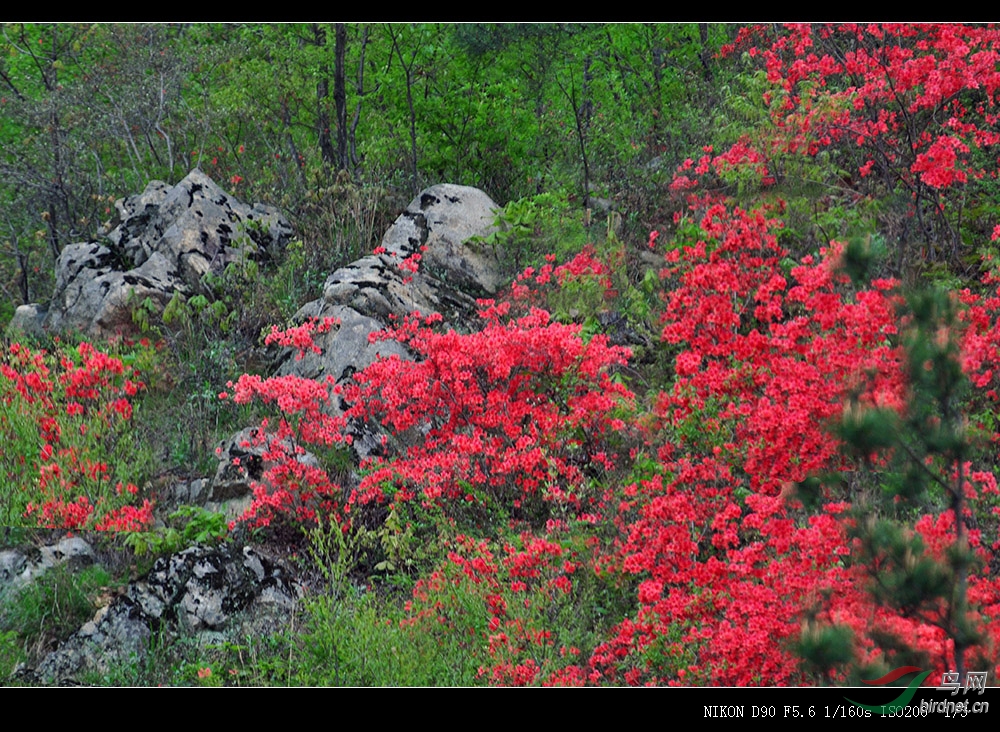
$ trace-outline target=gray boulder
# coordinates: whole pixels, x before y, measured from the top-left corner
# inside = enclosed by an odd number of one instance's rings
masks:
[[[270,443],[273,437],[255,426],[244,429],[221,442],[217,450],[219,461],[215,475],[210,482],[203,503],[207,510],[224,514],[230,520],[235,520],[245,513],[253,501],[253,487],[255,483],[267,484],[266,473],[274,465],[264,457],[270,450]],[[297,461],[305,467],[320,468],[319,462],[312,453],[304,452],[296,457]],[[280,443],[283,450],[290,454],[295,452],[294,447],[288,439]]]
[[[178,637],[193,637],[208,642],[238,638],[253,625],[279,623],[295,610],[302,593],[287,571],[247,546],[240,550],[223,545],[218,547],[196,546],[157,560],[147,577],[129,585],[123,594],[104,607],[56,650],[45,657],[34,670],[21,669],[17,675],[24,680],[43,683],[68,683],[86,672],[106,673],[114,664],[131,662],[142,658],[147,652],[154,633],[159,633],[165,642]]]
[[[279,375],[292,374],[311,379],[322,379],[331,374],[337,384],[345,385],[355,372],[363,370],[378,359],[393,356],[409,358],[408,352],[401,344],[392,340],[370,340],[370,336],[384,330],[387,320],[379,320],[361,312],[371,312],[375,308],[365,307],[356,308],[327,301],[317,301],[321,304],[317,311],[320,320],[327,317],[335,318],[337,322],[328,332],[316,335],[313,340],[322,353],[317,354],[311,351],[304,353],[300,359],[289,356],[279,369]],[[370,295],[361,295],[369,305],[376,297],[384,303],[383,292],[373,288]],[[297,316],[305,318],[308,311],[303,308]],[[332,404],[332,413],[336,413],[337,404]]]
[[[18,306],[8,326],[8,332],[13,333],[23,333],[28,335],[37,336],[44,335],[44,322],[46,315],[46,311],[40,304],[34,303],[25,305]]]
[[[57,264],[57,290],[43,322],[45,330],[74,331],[96,335],[106,335],[132,330],[132,308],[149,298],[154,305],[162,310],[176,291],[184,293],[190,292],[166,258],[159,252],[139,266],[123,272],[116,269],[111,250],[96,243],[70,245],[63,250]],[[85,255],[82,261],[76,258],[81,254]]]
[[[145,301],[162,310],[177,291],[186,296],[198,294],[212,295],[205,283],[205,274],[221,274],[231,263],[266,262],[273,260],[292,237],[292,228],[276,208],[260,204],[248,205],[229,195],[197,168],[174,186],[152,180],[142,193],[115,202],[120,223],[100,241],[74,244],[65,247],[57,261],[56,286],[51,303],[45,312],[37,305],[23,306],[16,312],[12,327],[26,332],[75,330],[98,337],[132,329],[132,309]]]
[[[123,251],[127,261],[139,267],[156,252],[164,255],[183,281],[194,291],[200,291],[205,273],[219,274],[231,263],[252,259],[263,262],[276,256],[292,237],[292,228],[276,208],[259,204],[250,206],[229,195],[200,170],[196,169],[169,190],[162,182],[152,181],[143,193],[117,206],[123,218],[122,223],[108,235],[109,240]]]
[[[310,318],[335,318],[339,325],[314,339],[321,353],[307,353],[299,360],[290,349],[286,350],[277,373],[315,379],[332,376],[336,384],[346,386],[354,374],[382,357],[412,358],[406,348],[394,340],[372,340],[372,335],[416,312],[423,316],[441,315],[447,327],[466,332],[478,324],[476,299],[496,292],[502,283],[499,253],[475,241],[492,234],[497,206],[482,190],[443,183],[425,190],[413,200],[382,238],[380,254],[371,254],[333,272],[325,282],[322,297],[303,306],[293,318],[298,324]],[[348,428],[356,455],[363,458],[379,451],[382,433],[376,425],[352,424]],[[336,399],[325,410],[332,415],[341,415],[348,405]]]
[[[54,567],[65,565],[72,569],[79,569],[93,564],[95,560],[94,552],[90,545],[79,537],[67,536],[53,544],[43,546],[26,551],[17,549],[0,550],[0,597],[9,592],[15,592],[31,583]]]
[[[425,190],[413,200],[382,238],[382,254],[367,256],[335,271],[326,280],[322,298],[304,305],[294,317],[295,322],[333,317],[341,324],[317,340],[322,354],[308,354],[298,361],[288,349],[278,373],[295,374],[309,379],[332,374],[338,385],[379,356],[398,355],[406,358],[405,349],[393,342],[370,343],[369,335],[385,328],[392,321],[416,313],[426,316],[439,313],[448,325],[464,331],[476,323],[476,298],[494,293],[503,282],[498,253],[471,240],[488,236],[494,229],[496,205],[482,190],[445,183]],[[403,263],[420,254],[415,273]]]
[[[470,240],[486,237],[496,230],[494,223],[498,206],[484,192],[475,188],[450,184],[440,184],[422,191],[397,219],[383,237],[382,245],[390,256],[400,261],[418,253],[422,255],[420,269],[426,274],[472,295],[492,295],[503,285],[503,279],[500,266],[500,253],[493,248]]]

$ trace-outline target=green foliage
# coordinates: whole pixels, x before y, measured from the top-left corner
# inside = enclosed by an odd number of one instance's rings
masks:
[[[356,586],[350,577],[369,541],[363,533],[345,533],[335,526],[321,525],[309,533],[311,555],[324,580],[325,592],[305,600],[306,620],[299,632],[296,652],[287,669],[293,684],[336,686],[468,685],[475,680],[475,661],[453,640],[432,637],[400,624],[403,615],[390,604],[380,602],[374,593]]]
[[[215,463],[210,450],[226,432],[241,428],[240,418],[247,416],[248,410],[235,409],[217,398],[228,382],[247,369],[237,364],[238,352],[253,353],[263,324],[271,311],[261,305],[267,297],[256,263],[251,261],[244,266],[234,266],[222,274],[205,276],[209,293],[187,297],[176,291],[162,311],[152,302],[141,303],[133,309],[133,317],[146,333],[159,339],[155,349],[146,349],[143,356],[150,376],[147,391],[136,404],[135,428],[138,441],[157,448],[156,461],[171,469],[182,466],[186,469],[208,472]]]
[[[942,628],[955,645],[955,663],[961,672],[966,666],[966,649],[982,640],[968,612],[967,579],[974,564],[965,517],[966,493],[966,462],[973,448],[963,413],[969,381],[962,370],[957,336],[957,304],[950,294],[934,287],[911,291],[900,309],[901,321],[908,324],[902,338],[908,387],[906,409],[877,408],[854,399],[847,407],[836,431],[845,452],[863,460],[881,484],[881,493],[863,495],[855,504],[854,534],[860,553],[851,560],[870,569],[870,592],[878,605],[888,606],[905,617],[917,617]],[[827,668],[850,657],[845,628],[818,625],[803,636],[798,650],[812,668]],[[861,241],[850,246],[843,266],[854,277],[863,277],[869,265],[868,247]],[[935,552],[911,525],[914,507],[935,521],[923,523],[923,534],[934,540],[950,536],[947,552]],[[884,651],[906,649],[906,641],[889,635]]]
[[[862,538],[862,552],[858,558],[859,562],[878,562],[883,570],[872,586],[875,598],[881,604],[887,604],[905,611],[916,612],[933,605],[940,599],[950,599],[955,579],[952,569],[929,556],[926,545],[920,537],[910,534],[893,521],[869,517],[859,533]],[[970,560],[967,556],[962,562],[967,565]]]
[[[549,192],[512,201],[497,213],[495,224],[499,229],[485,239],[484,244],[498,248],[505,253],[507,269],[513,272],[519,271],[528,265],[535,266],[542,264],[544,255],[555,254],[561,261],[568,254],[578,252],[587,241],[588,233],[583,224],[583,212],[579,210],[573,211],[565,195]]]
[[[128,293],[128,298],[127,303],[131,309],[133,323],[137,326],[142,333],[149,333],[152,329],[152,319],[158,314],[158,309],[151,297],[147,297],[140,301],[136,295],[134,290],[130,289]],[[181,295],[176,292],[174,297],[167,306],[172,305],[177,298]]]
[[[16,631],[0,631],[0,682],[10,678],[17,665],[27,660],[27,656],[22,648]]]
[[[475,684],[478,659],[463,641],[444,633],[433,635],[401,623],[400,613],[385,614],[373,594],[359,590],[335,600],[326,594],[307,604],[307,618],[291,679],[298,684],[324,686],[469,686]],[[459,607],[470,598],[456,596],[455,601]]]
[[[427,511],[412,501],[393,505],[384,522],[375,532],[383,559],[374,565],[374,570],[392,575],[413,576],[421,574],[439,560],[442,553],[439,532],[440,521],[430,521],[426,515]]]
[[[27,473],[34,467],[33,463],[43,446],[43,440],[37,425],[35,416],[27,410],[22,409],[17,401],[0,399],[0,422],[5,446],[0,455],[0,489],[4,498],[0,503],[0,520],[7,526],[18,526],[24,524],[24,513],[32,496],[26,491],[21,490]]]
[[[270,290],[272,298],[284,321],[289,321],[302,304],[319,291],[325,275],[308,266],[307,257],[304,244],[301,240],[295,240],[287,246],[283,260],[273,278]]]
[[[17,306],[11,300],[5,300],[0,302],[0,331],[5,331],[7,327],[14,315]]]
[[[195,544],[212,544],[224,540],[228,534],[228,523],[225,516],[196,506],[181,506],[169,515],[169,524],[147,532],[125,532],[125,544],[131,548],[137,557],[150,556],[150,560],[175,553]]]
[[[821,676],[831,674],[832,670],[844,668],[852,662],[855,656],[853,631],[848,627],[839,625],[825,625],[810,621],[805,625],[795,648],[797,654],[806,661],[804,665],[806,671]]]

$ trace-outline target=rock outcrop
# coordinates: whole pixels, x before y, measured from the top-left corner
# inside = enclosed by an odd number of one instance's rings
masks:
[[[341,386],[379,357],[412,358],[400,342],[370,339],[370,335],[413,313],[441,315],[448,326],[467,331],[478,326],[476,299],[493,295],[503,284],[499,253],[478,242],[492,233],[496,204],[478,189],[440,184],[418,195],[386,233],[377,251],[333,272],[326,280],[321,297],[298,310],[295,320],[335,318],[339,325],[315,339],[321,351],[297,360],[288,349],[277,372],[315,379],[330,376]],[[272,257],[291,237],[291,229],[274,209],[247,206],[228,196],[197,169],[173,188],[155,181],[141,194],[117,202],[121,222],[102,241],[68,246],[60,257],[55,295],[48,310],[28,305],[18,311],[14,327],[79,330],[91,334],[106,334],[131,325],[131,301],[148,298],[165,305],[176,291],[189,296],[202,291],[205,273],[221,273],[229,263],[248,257],[260,261]],[[21,679],[42,683],[71,682],[87,672],[103,673],[116,664],[143,657],[153,637],[195,636],[215,642],[226,634],[243,633],[281,622],[295,607],[301,590],[286,570],[249,547],[198,546],[158,559],[149,575],[131,584],[34,669],[21,669]],[[160,498],[163,505],[189,502],[238,513],[250,502],[252,485],[261,480],[268,466],[257,428],[247,428],[219,445],[220,465],[215,477],[181,481],[163,488]],[[0,586],[31,581],[46,561],[93,562],[93,555],[82,540],[66,540],[32,558],[18,552],[0,552]],[[381,443],[376,427],[352,424],[354,458],[372,454]],[[299,457],[306,465],[319,465],[307,452]],[[329,411],[342,414],[347,405],[335,402]]]
[[[79,537],[67,536],[55,543],[26,551],[15,549],[0,551],[0,596],[10,592],[15,592],[34,581],[55,567],[65,565],[72,569],[79,569],[93,564],[95,559],[93,551],[89,544]]]
[[[10,326],[30,333],[41,330],[78,331],[96,337],[133,329],[132,308],[148,299],[161,310],[177,291],[184,295],[209,294],[204,281],[206,273],[221,274],[230,263],[249,261],[266,262],[274,258],[291,239],[293,229],[276,208],[260,204],[250,206],[229,195],[197,168],[172,188],[161,181],[152,181],[142,193],[115,202],[120,222],[102,241],[73,244],[63,249],[57,262],[55,291],[47,310],[36,304],[19,307]]]
[[[45,656],[33,670],[22,666],[14,675],[22,681],[45,684],[78,682],[84,673],[105,674],[115,665],[140,662],[149,650],[151,639],[158,633],[161,644],[183,635],[213,643],[226,638],[237,639],[249,632],[271,632],[294,612],[302,591],[284,567],[266,559],[249,546],[239,549],[224,544],[216,547],[197,545],[157,560],[147,577],[132,583],[54,651]],[[77,553],[83,540],[65,538],[57,547],[42,547],[52,555],[69,549]],[[73,547],[63,546],[69,541],[77,542]]]
[[[371,343],[368,336],[413,313],[441,315],[446,323],[459,330],[470,330],[476,322],[476,298],[494,295],[502,283],[499,253],[475,241],[493,233],[497,205],[479,189],[442,183],[420,193],[387,231],[376,254],[366,256],[330,274],[325,282],[322,297],[303,306],[295,316],[296,322],[334,317],[342,324],[317,339],[322,354],[309,353],[297,361],[289,350],[278,373],[314,378],[332,375],[341,384],[379,357],[395,354],[405,358],[405,350],[395,341]]]
[[[298,324],[310,318],[334,318],[339,324],[314,339],[321,353],[306,352],[299,360],[291,350],[286,351],[277,373],[319,380],[331,374],[338,385],[345,386],[355,374],[383,356],[412,357],[400,343],[390,340],[371,341],[370,336],[413,313],[441,315],[447,325],[461,331],[472,330],[478,322],[476,298],[492,296],[502,285],[500,253],[478,242],[493,233],[497,206],[482,190],[443,183],[420,192],[387,231],[375,252],[331,273],[324,284],[322,297],[303,306],[293,318]],[[251,463],[241,460],[239,465],[233,465],[248,441],[234,437],[220,446],[220,465],[213,487],[212,501],[233,501],[236,486],[244,486],[249,493]],[[382,434],[375,425],[351,423],[352,448],[359,459],[380,451]],[[333,401],[327,411],[334,416],[342,414],[348,405]]]

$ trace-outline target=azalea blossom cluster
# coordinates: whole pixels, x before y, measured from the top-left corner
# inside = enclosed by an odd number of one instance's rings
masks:
[[[425,578],[419,579],[407,607],[408,618],[403,625],[431,635],[446,633],[469,640],[467,652],[480,662],[478,677],[492,684],[509,686],[546,685],[579,685],[586,681],[585,658],[582,650],[564,639],[550,620],[560,614],[572,612],[579,593],[578,573],[585,572],[576,552],[564,545],[565,529],[550,523],[550,539],[524,532],[498,547],[485,540],[459,534],[451,541],[446,562]]]
[[[593,510],[602,498],[588,491],[584,471],[588,464],[596,470],[610,469],[616,456],[608,452],[606,438],[626,425],[614,412],[631,402],[631,394],[622,384],[611,381],[609,369],[626,362],[627,350],[609,345],[603,336],[583,343],[578,326],[552,322],[548,312],[534,308],[525,316],[508,320],[510,305],[482,301],[484,325],[478,332],[462,336],[454,331],[436,332],[432,327],[441,317],[413,318],[377,337],[394,339],[408,346],[419,357],[413,362],[394,357],[378,361],[356,377],[359,386],[346,395],[355,406],[348,416],[373,420],[397,434],[418,428],[425,436],[408,447],[404,455],[371,460],[355,501],[419,499],[424,502],[498,503],[516,509],[536,496],[579,514]]]
[[[871,570],[861,565],[851,490],[828,493],[819,515],[800,513],[794,487],[808,475],[839,471],[845,488],[858,490],[858,465],[842,456],[831,426],[875,408],[905,414],[910,387],[905,376],[899,283],[884,278],[855,290],[843,273],[844,245],[834,242],[795,267],[782,263],[787,254],[777,243],[781,204],[744,212],[705,187],[707,175],[741,167],[772,185],[766,159],[780,152],[814,156],[825,147],[856,145],[868,155],[858,170],[863,179],[876,169],[890,191],[901,181],[913,195],[912,217],[927,212],[947,220],[950,190],[996,173],[996,166],[970,153],[996,144],[997,30],[956,26],[798,26],[775,33],[764,26],[744,29],[734,47],[764,61],[772,88],[765,96],[773,126],[744,139],[721,156],[706,154],[679,167],[672,189],[685,192],[700,229],[667,257],[662,339],[675,350],[675,382],[658,400],[660,474],[627,487],[621,522],[627,534],[620,570],[638,576],[640,611],[592,655],[592,679],[642,683],[800,683],[805,677],[793,650],[796,640],[820,625],[847,627],[853,634],[856,664],[890,664],[874,638],[907,638],[939,673],[955,667],[954,615],[945,603],[901,616],[870,596]],[[1000,584],[992,571],[997,544],[995,459],[987,455],[984,463],[936,466],[941,484],[952,484],[969,500],[960,516],[949,510],[921,515],[910,530],[938,561],[956,548],[959,521],[978,565],[968,578],[969,620],[984,640],[971,655],[995,673]],[[964,328],[937,332],[943,344],[954,338],[966,373],[979,390],[964,407],[972,414],[995,413],[999,299],[966,292],[953,295],[967,307],[958,317]]]
[[[139,530],[152,524],[152,504],[147,500],[136,506],[138,487],[116,477],[119,473],[115,460],[116,446],[132,414],[131,400],[143,386],[121,360],[82,342],[73,353],[64,348],[56,356],[12,343],[0,357],[0,431],[7,446],[3,456],[4,507],[8,523],[27,521],[46,527],[75,529],[90,528],[101,530]]]
[[[366,475],[346,500],[345,513],[357,505],[415,500],[428,505],[520,511],[524,502],[539,500],[581,516],[596,509],[603,497],[590,490],[586,473],[612,469],[617,456],[608,448],[610,437],[626,428],[623,419],[614,415],[630,406],[632,395],[622,384],[611,380],[610,368],[626,363],[628,350],[609,345],[603,336],[583,342],[579,326],[552,322],[548,313],[537,308],[520,318],[509,318],[510,304],[482,301],[483,330],[467,335],[434,329],[441,316],[415,317],[372,337],[404,343],[418,359],[382,358],[357,375],[341,397],[352,407],[335,417],[328,408],[332,395],[341,393],[341,386],[290,375],[264,379],[244,374],[233,386],[232,398],[239,404],[255,399],[276,403],[281,413],[280,421],[263,425],[256,438],[267,446],[269,489],[260,484],[247,518],[265,526],[279,512],[295,509],[300,520],[315,518],[317,499],[331,509],[330,497],[339,492],[322,471],[307,466],[301,459],[308,446],[351,445],[348,420],[368,421],[397,435],[418,432],[422,435],[401,454],[371,458],[362,465]],[[317,324],[309,323],[272,338],[303,349],[314,348],[310,335]]]
[[[735,42],[721,49],[724,57],[742,53],[743,62],[763,72],[769,85],[762,94],[770,122],[748,131],[736,144],[718,154],[708,147],[699,160],[689,159],[678,168],[671,190],[685,193],[689,200],[721,201],[716,179],[736,175],[765,187],[783,183],[782,171],[793,171],[792,181],[806,164],[826,165],[822,152],[832,150],[844,171],[817,203],[821,206],[845,206],[851,209],[887,197],[900,203],[893,209],[920,222],[925,240],[920,243],[921,257],[956,262],[968,243],[958,234],[969,206],[989,200],[991,181],[997,177],[998,111],[1000,29],[956,24],[792,24],[782,27],[759,25],[742,28]]]
[[[313,522],[319,516],[339,517],[341,490],[321,467],[305,459],[306,445],[327,447],[351,443],[351,436],[345,431],[346,421],[342,415],[333,415],[329,409],[331,399],[342,391],[331,377],[320,381],[289,375],[266,378],[245,374],[229,386],[232,391],[219,393],[220,399],[232,399],[237,405],[259,400],[266,404],[275,403],[281,414],[275,425],[266,418],[243,447],[264,447],[262,458],[268,466],[265,481],[254,483],[254,500],[240,519],[255,527],[269,526],[275,518],[286,517],[302,523]],[[318,322],[313,320],[282,331],[274,327],[265,339],[266,344],[276,343],[296,349],[296,358],[301,359],[306,352],[321,353],[313,338],[313,333],[324,333],[338,325],[335,319],[328,318]]]
[[[444,611],[455,582],[482,598],[485,616],[446,616],[455,634],[483,634],[492,658],[483,664],[483,678],[496,683],[801,683],[805,678],[792,648],[806,613],[853,629],[862,659],[879,661],[872,634],[881,631],[915,639],[937,669],[949,667],[947,634],[926,619],[901,617],[871,601],[865,568],[851,562],[850,492],[827,494],[819,514],[803,513],[793,487],[814,473],[834,470],[849,477],[856,466],[842,457],[829,428],[852,400],[863,408],[904,409],[907,387],[901,367],[897,282],[881,279],[857,290],[842,272],[843,246],[837,243],[789,268],[777,239],[780,209],[743,210],[714,204],[700,218],[700,240],[671,248],[665,259],[662,340],[674,354],[675,378],[645,418],[632,412],[633,395],[609,376],[628,356],[598,335],[585,343],[577,326],[558,323],[537,307],[512,318],[510,302],[483,302],[483,329],[466,335],[438,329],[439,317],[413,317],[380,335],[404,343],[417,359],[384,358],[358,374],[343,396],[352,406],[340,420],[323,416],[332,385],[289,377],[240,379],[237,398],[276,401],[284,414],[277,437],[291,445],[334,444],[347,419],[366,419],[409,442],[367,462],[362,482],[343,504],[326,503],[346,528],[354,511],[371,504],[436,508],[489,536],[503,530],[487,521],[505,515],[521,528],[519,548],[498,562],[495,547],[470,538],[451,550],[447,564],[418,582],[412,606],[412,623]],[[557,630],[509,616],[510,597],[525,590],[540,559],[557,570],[544,585],[549,597],[571,594],[579,576],[636,584],[637,610],[587,653],[561,641]],[[288,458],[270,477],[277,489],[259,489],[259,505],[306,519],[314,515],[297,507],[338,492],[325,475],[300,468],[287,446],[268,459]],[[963,361],[980,388],[992,384],[1000,337],[1000,297],[982,303],[967,293],[969,326],[963,334]],[[657,462],[651,476],[594,490],[625,458],[614,450],[617,435],[639,429]],[[1000,623],[1000,589],[985,565],[968,579],[976,620],[995,639]],[[955,520],[946,513],[924,516],[914,527],[929,545],[945,551]],[[594,527],[587,553],[568,549],[564,520]],[[997,488],[990,471],[969,469],[968,495],[993,496]],[[980,554],[995,546],[997,538],[971,533],[971,544]],[[547,284],[553,268],[521,278],[519,286]],[[583,277],[602,272],[594,264],[576,268]]]
[[[662,276],[669,284],[663,318],[663,341],[678,348],[673,389],[662,393],[655,409],[662,438],[658,453],[663,473],[628,487],[622,509],[621,571],[639,576],[639,614],[621,624],[616,635],[593,654],[591,680],[649,683],[795,684],[804,680],[792,647],[801,632],[804,611],[852,628],[863,658],[876,659],[873,633],[888,632],[914,639],[940,671],[952,664],[947,636],[935,624],[902,617],[874,604],[867,594],[867,569],[849,561],[856,548],[849,537],[850,493],[828,494],[819,514],[807,516],[796,509],[794,486],[814,473],[855,470],[841,455],[830,429],[852,398],[869,407],[904,408],[906,390],[897,335],[895,283],[884,279],[854,293],[840,267],[843,248],[838,243],[784,273],[774,231],[781,225],[762,210],[747,212],[715,205],[701,220],[702,240],[669,253]],[[915,529],[931,546],[940,546],[955,534],[946,513],[916,521]],[[976,596],[995,609],[1000,587],[989,571],[969,577]],[[987,494],[996,491],[991,474],[976,474]],[[979,618],[990,626],[996,622],[992,611]],[[997,311],[979,318],[994,323]]]
[[[733,45],[724,49],[725,54],[744,49],[750,56],[762,58],[774,90],[765,96],[775,125],[788,134],[773,139],[792,152],[801,150],[811,154],[840,140],[851,140],[870,154],[864,168],[902,166],[933,188],[944,188],[987,173],[967,158],[971,146],[981,148],[998,144],[996,96],[1000,88],[997,47],[1000,33],[996,28],[950,24],[796,24],[773,37],[765,26],[744,27]]]

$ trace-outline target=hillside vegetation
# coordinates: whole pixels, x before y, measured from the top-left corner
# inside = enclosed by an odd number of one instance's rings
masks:
[[[187,25],[7,25],[0,55],[0,321],[21,304],[47,300],[59,251],[110,229],[115,199],[200,168],[237,197],[279,205],[300,237],[270,271],[231,267],[205,296],[158,311],[137,304],[133,331],[101,344],[57,333],[40,342],[9,333],[0,358],[0,503],[5,545],[25,541],[35,527],[80,530],[122,561],[107,574],[51,577],[59,623],[44,616],[45,592],[0,611],[0,675],[52,646],[91,614],[100,594],[148,568],[152,558],[195,541],[254,541],[280,553],[311,581],[295,628],[214,647],[153,647],[148,658],[93,683],[432,685],[776,685],[856,683],[907,665],[932,670],[928,684],[950,671],[1000,671],[1000,494],[997,483],[1000,276],[994,259],[1000,234],[1000,29],[957,25]],[[435,317],[402,319],[384,333],[416,357],[376,361],[334,395],[348,406],[342,418],[323,417],[330,384],[273,375],[274,346],[306,350],[329,323],[290,320],[335,268],[374,251],[389,224],[415,193],[439,181],[480,187],[495,200],[509,288],[480,304],[480,327],[457,333]],[[211,475],[218,441],[249,425],[262,425],[285,441],[247,513],[229,525],[192,508],[154,529],[156,490],[175,478]],[[346,429],[349,420],[383,426],[386,447],[356,464]],[[319,467],[303,467],[298,449],[317,455]]]

